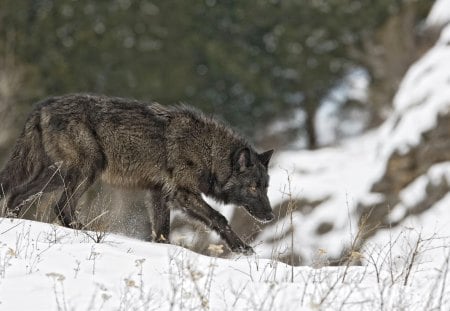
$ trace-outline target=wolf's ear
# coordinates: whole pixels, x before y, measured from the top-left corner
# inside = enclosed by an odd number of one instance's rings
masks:
[[[252,165],[250,157],[250,151],[248,148],[244,147],[245,148],[238,149],[235,153],[233,161],[233,165],[236,171],[242,172]]]
[[[272,149],[258,155],[258,157],[262,164],[267,168],[270,160],[274,151],[273,149]]]

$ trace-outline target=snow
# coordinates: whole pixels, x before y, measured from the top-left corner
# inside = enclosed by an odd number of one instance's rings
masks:
[[[316,128],[318,135],[318,143],[323,146],[338,141],[341,137],[347,137],[354,136],[361,133],[368,123],[368,115],[361,110],[355,110],[349,111],[350,117],[344,118],[342,115],[342,106],[348,100],[354,100],[362,103],[366,101],[370,79],[366,70],[361,68],[355,68],[349,72],[337,86],[333,88],[325,99],[320,105],[316,115]]]
[[[412,66],[404,78],[394,100],[394,110],[392,114],[381,127],[358,137],[347,140],[337,146],[311,151],[289,151],[278,153],[273,161],[270,176],[269,198],[274,205],[289,199],[289,195],[309,201],[323,200],[325,201],[308,212],[294,212],[292,220],[295,229],[292,235],[288,234],[276,244],[275,248],[281,253],[289,248],[293,237],[295,252],[302,255],[303,263],[312,264],[318,252],[325,252],[332,258],[338,258],[346,246],[350,245],[352,238],[356,233],[359,214],[357,210],[358,202],[368,206],[382,201],[384,195],[371,192],[372,185],[384,175],[389,158],[395,153],[404,154],[414,147],[422,143],[423,134],[436,126],[440,115],[450,113],[450,44],[450,25],[444,28],[436,45]],[[400,194],[400,201],[392,210],[391,221],[396,222],[407,223],[412,216],[407,216],[408,210],[427,196],[426,189],[428,185],[436,184],[445,176],[449,177],[450,162],[443,162],[435,165],[408,185]],[[274,245],[264,242],[275,236],[283,236],[290,224],[290,218],[286,217],[283,221],[266,229],[258,238],[256,248],[263,257],[272,259]],[[331,231],[321,235],[316,230],[321,223],[328,223],[332,225]],[[441,235],[450,237],[450,226],[444,226]],[[431,206],[430,214],[437,206]],[[434,222],[429,225],[434,229]],[[420,226],[427,227],[425,222]],[[385,232],[384,239],[388,240]],[[441,218],[444,222],[448,218]]]
[[[392,211],[398,219],[398,215],[406,213],[408,209],[412,208],[419,203],[427,198],[427,186],[431,184],[437,184],[445,180],[447,184],[450,184],[450,162],[445,162],[443,163],[435,164],[426,173],[421,176],[417,178],[409,185],[400,192],[401,203],[397,204]],[[391,221],[397,221],[394,217]],[[449,219],[449,225],[450,223],[450,217]]]
[[[377,175],[379,168],[376,164],[377,132],[375,131],[347,141],[340,146],[310,151],[283,152],[274,159],[274,163],[270,172],[271,180],[268,194],[271,202],[275,204],[289,199],[289,192],[293,197],[313,201],[326,199],[326,201],[313,209],[309,214],[293,213],[293,221],[295,229],[294,238],[296,251],[303,254],[307,263],[311,261],[311,257],[320,249],[325,250],[331,257],[336,257],[341,253],[343,248],[351,242],[350,238],[355,228],[351,228],[352,224],[356,227],[357,220],[354,215],[358,198],[369,192],[372,181],[369,176]],[[284,224],[286,228],[290,220],[288,216],[282,223],[278,223],[267,230],[260,238],[264,240],[270,236],[278,236]],[[323,222],[328,222],[334,225],[333,230],[325,236],[318,236],[316,232],[318,225]],[[260,251],[262,255],[269,258],[273,250],[262,243],[256,249]],[[285,245],[280,246],[282,249],[290,245],[289,237],[280,243]]]
[[[448,69],[450,62],[450,47],[447,42],[450,42],[450,27],[447,26],[443,31],[438,43],[416,63],[411,67],[402,82],[394,100],[394,106],[395,110],[392,117],[387,120],[382,129],[384,135],[380,138],[383,142],[382,156],[388,157],[394,152],[406,153],[410,147],[418,145],[421,141],[421,135],[425,132],[435,127],[439,114],[450,112],[450,86],[449,81],[450,75]]]
[[[450,291],[445,287],[442,295],[435,294],[436,286],[449,279],[446,274],[429,271],[425,274],[419,271],[412,275],[407,286],[402,285],[402,274],[394,283],[389,280],[389,271],[381,267],[378,271],[369,265],[362,267],[325,267],[318,269],[307,267],[291,267],[275,261],[261,259],[256,256],[221,259],[199,255],[177,246],[149,243],[131,239],[118,235],[108,234],[102,243],[94,243],[89,236],[92,232],[76,231],[53,225],[25,220],[0,219],[0,310],[199,310],[203,309],[220,310],[338,310],[373,310],[383,304],[387,309],[403,306],[411,310],[420,310],[440,303],[442,308],[449,308]]]
[[[426,23],[427,26],[435,27],[439,27],[443,26],[449,22],[450,22],[450,1],[446,0],[436,0],[427,18]]]
[[[410,248],[412,244],[416,243],[418,239],[422,239],[420,259],[422,271],[429,271],[435,269],[440,269],[447,259],[449,252],[448,246],[450,241],[450,216],[447,209],[450,205],[450,192],[435,204],[431,209],[427,210],[419,215],[411,215],[404,220],[401,225],[391,229],[380,230],[371,240],[369,244],[378,245],[386,244],[392,242],[391,252],[393,257],[405,258],[405,249]],[[399,241],[394,237],[402,237]]]

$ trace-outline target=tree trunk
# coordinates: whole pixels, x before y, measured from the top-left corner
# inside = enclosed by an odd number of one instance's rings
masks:
[[[305,128],[307,136],[308,148],[308,149],[312,150],[317,148],[317,136],[315,122],[315,118],[316,110],[314,109],[307,109],[306,112]]]

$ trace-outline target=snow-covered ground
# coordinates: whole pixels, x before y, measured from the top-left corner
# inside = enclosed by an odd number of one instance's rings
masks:
[[[371,253],[378,261],[363,267],[325,267],[318,269],[307,267],[292,267],[273,261],[260,259],[256,256],[221,259],[196,254],[177,246],[149,243],[109,234],[99,244],[93,241],[94,233],[72,230],[53,225],[25,220],[0,219],[0,310],[214,310],[419,310],[429,310],[436,307],[447,311],[450,307],[450,288],[446,285],[450,280],[446,270],[430,269],[425,270],[413,259],[410,270],[389,263],[375,252]],[[405,254],[404,260],[412,259]]]

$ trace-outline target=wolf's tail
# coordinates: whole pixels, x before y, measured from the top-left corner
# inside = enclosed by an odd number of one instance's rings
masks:
[[[42,142],[42,131],[40,125],[40,111],[35,109],[27,120],[22,133],[18,139],[11,154],[9,159],[0,173],[0,199],[6,196],[14,188],[23,184],[38,174],[40,169],[44,163],[45,155]]]

